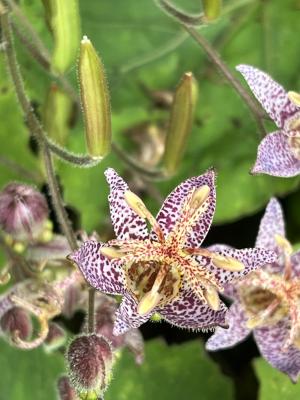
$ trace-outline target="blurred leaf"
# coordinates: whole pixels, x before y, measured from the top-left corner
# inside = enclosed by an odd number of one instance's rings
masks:
[[[254,364],[260,383],[260,388],[258,400],[295,400],[300,398],[300,384],[293,384],[287,375],[284,374],[275,369],[263,359],[259,358],[260,359],[255,360]]]
[[[64,370],[64,365],[63,356],[56,354],[47,354],[40,348],[28,351],[20,350],[11,347],[2,340],[0,341],[0,362],[1,368],[0,391],[0,400],[51,400],[55,399],[55,384],[58,377]]]
[[[194,341],[179,345],[167,346],[162,340],[153,340],[146,343],[145,362],[140,366],[135,365],[131,354],[125,352],[115,367],[113,379],[109,388],[104,397],[108,400],[150,400],[189,399],[214,400],[220,398],[223,400],[233,399],[233,389],[230,380],[221,374],[216,365],[208,357],[200,341]]]

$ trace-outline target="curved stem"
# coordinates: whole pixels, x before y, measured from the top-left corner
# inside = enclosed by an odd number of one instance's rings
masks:
[[[77,249],[77,242],[65,209],[54,171],[51,152],[47,144],[46,136],[40,123],[35,115],[30,102],[25,92],[22,76],[19,69],[14,48],[9,17],[8,12],[1,2],[0,4],[0,15],[2,34],[4,41],[4,49],[6,56],[8,68],[12,79],[21,108],[26,119],[27,125],[31,132],[37,140],[43,156],[53,206],[62,230],[66,237],[72,249]]]

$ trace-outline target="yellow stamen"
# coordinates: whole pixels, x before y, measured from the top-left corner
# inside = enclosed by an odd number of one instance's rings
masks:
[[[292,247],[290,243],[287,239],[280,235],[276,234],[275,235],[275,240],[277,244],[287,255],[291,255],[293,251]]]
[[[137,312],[141,315],[144,315],[148,313],[155,308],[158,304],[161,298],[161,296],[159,292],[151,290],[150,292],[146,293],[142,299],[140,301],[137,308]]]
[[[200,207],[208,198],[210,193],[210,187],[207,185],[203,185],[194,192],[192,196],[191,203],[191,207],[196,209]]]
[[[204,291],[204,296],[208,304],[214,311],[218,311],[220,307],[220,301],[218,293],[216,289],[212,286],[206,286],[205,290]]]
[[[289,91],[288,94],[289,100],[297,106],[300,107],[300,94],[296,92],[292,91]]]
[[[261,316],[259,315],[248,319],[246,323],[246,327],[249,329],[255,329],[257,327],[262,325],[264,321],[264,318]]]
[[[106,257],[112,259],[119,258],[121,258],[127,255],[123,252],[117,248],[113,247],[103,247],[100,249],[100,253]]]
[[[217,254],[213,254],[212,259],[213,264],[218,268],[220,268],[228,271],[237,272],[244,270],[245,267],[243,263],[232,257],[219,255]]]

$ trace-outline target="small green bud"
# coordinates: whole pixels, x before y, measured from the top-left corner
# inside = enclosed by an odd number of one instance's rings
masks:
[[[216,19],[220,16],[222,5],[222,0],[202,0],[204,13],[204,18],[206,22],[210,22]]]
[[[80,22],[78,0],[43,0],[46,15],[46,19],[53,35],[54,39],[54,48],[52,56],[51,66],[54,71],[62,74],[69,69],[75,61],[77,56],[78,47],[78,43],[80,39]]]
[[[61,145],[65,145],[69,131],[73,108],[73,103],[69,96],[55,84],[52,84],[47,94],[43,112],[43,125],[49,137]]]
[[[165,171],[169,174],[173,174],[178,167],[185,150],[187,139],[192,127],[194,116],[195,105],[196,105],[198,95],[197,84],[191,72],[189,72],[184,74],[175,92],[170,117],[166,140],[165,151],[163,159],[163,164]]]
[[[81,93],[81,101],[84,115],[87,149],[90,156],[97,158],[105,156],[110,151],[111,141],[111,118],[109,94],[103,65],[88,37],[84,36],[81,44],[79,66],[79,77]]]

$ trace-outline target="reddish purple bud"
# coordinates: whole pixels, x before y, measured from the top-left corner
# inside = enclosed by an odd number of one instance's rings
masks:
[[[29,185],[14,183],[10,183],[4,188],[0,194],[0,227],[8,234],[19,240],[27,240],[38,235],[39,234],[48,215],[48,208],[47,203],[43,195]]]
[[[20,339],[25,340],[29,338],[32,332],[32,322],[27,312],[23,309],[19,307],[13,307],[3,315],[0,321],[1,330],[11,338],[17,333]]]
[[[96,334],[85,334],[75,338],[70,344],[66,354],[66,359],[69,370],[69,375],[72,383],[80,395],[84,394],[89,395],[93,394],[98,397],[106,388],[109,382],[112,363],[112,352],[109,342],[103,337]]]
[[[75,391],[71,385],[68,377],[67,376],[63,376],[59,378],[57,384],[58,396],[58,400],[76,400],[78,399]]]
[[[54,322],[50,322],[49,325],[49,331],[47,337],[44,342],[44,344],[46,351],[50,352],[54,351],[62,346],[65,342],[66,338],[66,334],[64,330],[61,326]]]

